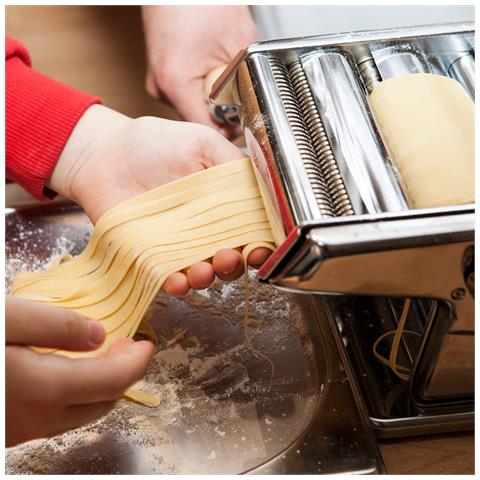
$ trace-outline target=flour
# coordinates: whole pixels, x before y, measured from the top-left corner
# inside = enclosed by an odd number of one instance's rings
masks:
[[[70,254],[74,255],[79,253],[88,240],[90,233],[90,228],[83,231],[79,238],[78,234],[72,236],[72,230],[67,226],[55,229],[55,236],[49,236],[49,229],[34,221],[14,214],[6,215],[6,238],[5,261],[5,284],[6,292],[10,291],[14,278],[18,273],[27,272],[34,272],[46,270],[50,264],[63,254]]]
[[[267,460],[290,444],[307,424],[317,398],[315,369],[308,352],[313,352],[313,347],[306,334],[304,312],[295,299],[270,287],[257,285],[253,272],[249,272],[251,297],[249,333],[255,346],[271,358],[277,371],[273,385],[269,381],[270,367],[264,359],[255,357],[246,345],[242,329],[245,294],[242,279],[235,282],[222,282],[218,280],[208,289],[191,293],[182,299],[169,297],[162,293],[155,299],[146,315],[158,338],[155,352],[146,375],[138,386],[141,390],[158,396],[161,404],[156,408],[149,408],[121,399],[112,412],[101,419],[86,426],[50,439],[37,440],[6,450],[6,474],[197,474],[240,473]],[[22,216],[10,229],[7,244],[6,272],[8,289],[16,273],[43,269],[59,255],[65,253],[78,254],[86,243],[90,228],[82,216],[81,228],[61,223],[55,225],[55,237],[49,229],[53,223],[42,227]],[[40,245],[43,249],[41,256],[37,249]],[[71,223],[78,226],[74,217]]]
[[[18,273],[27,272],[34,272],[46,270],[57,258],[65,254],[69,254],[74,251],[74,243],[66,237],[60,237],[55,240],[55,244],[49,255],[46,259],[39,259],[32,255],[30,247],[22,249],[20,245],[27,245],[19,241],[19,249],[14,257],[10,257],[7,250],[5,265],[6,274],[5,278],[7,292],[9,292],[13,283],[14,278]],[[44,230],[40,229],[31,233],[22,232],[24,235],[19,239],[22,240],[28,238],[34,238],[39,234]],[[37,248],[39,244],[34,241],[29,244],[34,248]]]
[[[234,287],[225,292],[224,285],[217,281],[209,291],[210,307],[205,307],[202,321],[197,307],[204,304],[205,293],[194,292],[184,300],[162,297],[152,307],[155,313],[150,320],[160,339],[146,377],[137,385],[141,390],[158,396],[161,404],[156,408],[149,408],[124,400],[107,416],[89,425],[47,440],[38,440],[7,450],[6,463],[7,473],[76,473],[89,474],[112,473],[240,473],[289,443],[295,430],[300,430],[307,420],[309,407],[315,399],[307,374],[303,398],[288,392],[288,383],[299,380],[281,374],[274,386],[270,385],[268,367],[254,357],[245,345],[241,331],[242,309],[227,302],[242,295],[242,282],[234,282]],[[278,338],[292,338],[293,329],[285,313],[276,318],[264,318],[254,338],[255,343],[265,335],[274,341],[265,348],[269,356],[278,351]],[[297,405],[294,410],[289,406],[286,411],[257,420],[257,411],[271,405]],[[252,316],[260,318],[268,307],[263,292],[259,312],[253,305]],[[270,312],[276,311],[276,304],[281,294],[273,291]],[[179,325],[186,330],[185,336],[172,340]],[[207,313],[214,307],[223,312],[213,320]],[[225,337],[220,340],[214,338],[223,328]],[[234,449],[235,459],[229,453]],[[191,342],[192,336],[199,343]]]

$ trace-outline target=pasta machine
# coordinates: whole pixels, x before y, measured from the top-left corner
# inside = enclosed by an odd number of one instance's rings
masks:
[[[277,287],[314,296],[322,320],[334,325],[336,342],[361,411],[378,434],[387,437],[473,428],[474,370],[474,204],[418,209],[410,208],[400,178],[388,154],[367,102],[367,95],[378,82],[400,75],[431,73],[455,78],[474,99],[474,25],[462,23],[351,33],[255,43],[237,55],[214,84],[210,97],[217,113],[233,123],[232,107],[237,111],[250,154],[264,182],[274,214],[270,221],[278,222],[284,235],[278,248],[257,274],[260,280]],[[376,347],[385,349],[382,357],[388,356],[389,340],[378,345],[377,339],[398,330],[402,321],[404,332],[399,341],[397,360],[409,374],[399,375],[374,354]],[[405,310],[406,298],[413,300]]]

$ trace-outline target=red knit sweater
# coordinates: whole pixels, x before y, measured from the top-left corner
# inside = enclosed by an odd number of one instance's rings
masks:
[[[55,193],[44,186],[49,178],[70,135],[77,122],[88,107],[101,100],[97,97],[93,97],[61,83],[31,69],[31,62],[26,48],[13,38],[6,37],[6,177],[18,183],[37,198],[43,200],[54,197]]]

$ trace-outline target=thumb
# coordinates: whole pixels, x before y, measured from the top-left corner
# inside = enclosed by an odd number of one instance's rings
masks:
[[[43,347],[77,351],[87,351],[96,349],[105,341],[105,331],[99,322],[93,321],[74,311],[68,310],[45,304],[33,302],[15,297],[6,297],[6,343],[11,344]]]

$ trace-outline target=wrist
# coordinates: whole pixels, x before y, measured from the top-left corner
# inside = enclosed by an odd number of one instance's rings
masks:
[[[114,137],[131,118],[104,106],[95,104],[88,108],[77,123],[64,147],[50,178],[46,185],[51,189],[65,197],[70,199],[83,206],[82,198],[85,193],[85,186],[89,184],[81,180],[85,178],[90,178],[93,187],[95,176],[95,168],[96,160],[104,155],[109,155],[104,149],[111,145]]]

